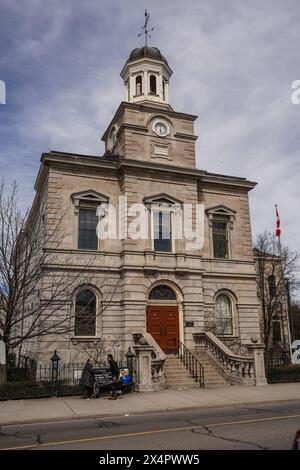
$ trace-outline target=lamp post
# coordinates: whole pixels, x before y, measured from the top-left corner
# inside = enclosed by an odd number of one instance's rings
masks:
[[[129,346],[127,353],[125,354],[127,365],[128,368],[133,381],[133,361],[135,356],[133,352],[132,352],[130,347]]]
[[[53,396],[57,396],[57,386],[58,380],[59,364],[60,358],[57,354],[57,351],[55,350],[53,355],[51,358],[52,365],[51,384],[51,395]]]

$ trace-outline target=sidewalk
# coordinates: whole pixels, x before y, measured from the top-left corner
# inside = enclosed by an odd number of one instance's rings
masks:
[[[125,395],[114,402],[104,398],[84,400],[79,397],[68,397],[4,401],[0,403],[0,425],[41,422],[42,421],[53,421],[136,414],[144,414],[158,412],[189,410],[197,408],[260,403],[274,402],[290,400],[300,400],[300,383],[290,383],[286,384],[276,384],[258,387],[250,386],[228,386],[203,389],[197,388],[182,390],[165,390],[161,392],[138,393],[134,392]]]

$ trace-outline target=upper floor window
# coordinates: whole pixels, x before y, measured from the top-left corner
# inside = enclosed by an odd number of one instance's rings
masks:
[[[234,226],[234,222],[236,213],[237,212],[232,209],[223,205],[219,205],[210,208],[205,211],[208,217],[209,226],[211,230],[210,235],[211,243],[213,252],[212,255],[214,258],[223,259],[229,259],[231,256],[230,237],[230,233]]]
[[[229,257],[228,234],[228,224],[226,220],[214,220],[212,226],[213,245],[214,255],[215,258],[219,258],[228,259]]]
[[[153,227],[154,249],[155,251],[170,252],[172,251],[172,235],[171,216],[171,212],[165,211],[153,211]]]
[[[142,76],[140,75],[139,74],[136,78],[136,95],[141,95],[143,91],[142,88]]]
[[[157,94],[157,87],[156,76],[154,75],[150,75],[150,94]]]
[[[98,247],[98,239],[96,229],[98,221],[96,211],[98,210],[95,208],[79,208],[79,226],[78,249],[85,249],[96,250]]]
[[[273,274],[269,276],[268,279],[269,294],[270,298],[272,298],[276,296],[276,280],[274,275]]]
[[[153,241],[152,247],[155,251],[166,252],[172,252],[174,248],[173,244],[173,240],[178,239],[177,215],[182,213],[182,202],[172,196],[165,193],[160,193],[160,194],[145,197],[143,201],[148,209],[151,219],[151,237]]]
[[[98,222],[97,209],[102,208],[102,204],[107,205],[109,201],[108,197],[99,193],[92,189],[73,193],[71,196],[74,206],[74,214],[75,216],[74,225],[73,244],[74,248],[82,249],[97,250],[98,248],[98,236],[96,231]]]
[[[215,309],[216,327],[216,335],[233,335],[233,325],[232,308],[232,304],[231,300],[228,295],[220,294],[216,299]]]
[[[77,294],[75,304],[75,336],[95,336],[96,332],[96,297],[94,292],[89,289],[84,289]]]

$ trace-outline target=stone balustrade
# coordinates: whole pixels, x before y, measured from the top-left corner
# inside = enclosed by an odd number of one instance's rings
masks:
[[[247,348],[251,355],[252,356],[244,356],[236,355],[211,332],[203,332],[199,333],[195,333],[193,336],[195,344],[195,354],[200,355],[203,351],[209,356],[229,383],[234,384],[242,384],[265,385],[266,383],[263,354],[264,346],[258,343],[256,339],[253,339],[253,344],[247,345]]]

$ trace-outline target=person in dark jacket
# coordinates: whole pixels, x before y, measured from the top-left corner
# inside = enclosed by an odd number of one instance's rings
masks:
[[[93,371],[93,365],[91,364],[89,358],[86,363],[82,372],[82,375],[79,383],[84,387],[85,391],[83,398],[87,399],[91,398],[91,397],[93,393],[93,388],[95,379]]]
[[[112,382],[113,384],[112,386],[111,397],[108,399],[115,400],[117,399],[116,387],[114,386],[114,382],[116,382],[118,380],[119,376],[119,368],[117,363],[114,359],[111,353],[107,357],[108,362],[109,366],[109,370],[112,376]]]

